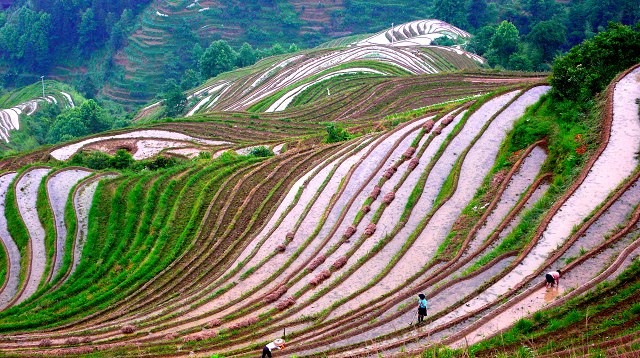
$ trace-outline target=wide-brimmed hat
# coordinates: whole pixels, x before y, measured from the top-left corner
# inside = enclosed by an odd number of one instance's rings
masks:
[[[281,339],[279,338],[274,340],[274,344],[276,344],[278,346],[284,345],[285,343],[284,339]]]

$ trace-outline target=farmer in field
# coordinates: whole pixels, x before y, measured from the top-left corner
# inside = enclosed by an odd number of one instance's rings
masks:
[[[419,299],[418,316],[418,324],[422,322],[423,322],[424,318],[427,314],[427,312],[428,304],[424,294],[422,294],[422,293],[418,295]]]
[[[546,274],[545,279],[546,277],[546,288],[553,287],[555,282],[555,284],[557,288],[559,284],[559,280],[561,273],[560,269],[555,271],[552,271]]]
[[[262,353],[262,358],[268,357],[271,358],[272,356],[271,350],[276,349],[280,350],[285,348],[285,341],[282,339],[275,339],[274,341],[264,346]]]

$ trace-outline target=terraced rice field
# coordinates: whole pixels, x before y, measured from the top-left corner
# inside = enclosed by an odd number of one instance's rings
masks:
[[[557,306],[583,294],[594,294],[595,284],[618,277],[640,252],[638,149],[640,145],[640,121],[637,107],[627,105],[640,96],[640,66],[619,76],[608,91],[599,144],[567,189],[559,193],[548,165],[555,159],[545,138],[508,153],[512,129],[550,89],[542,78],[480,73],[423,74],[425,62],[409,62],[401,74],[384,65],[363,76],[361,64],[323,73],[324,63],[369,50],[360,48],[273,62],[271,68],[238,81],[212,82],[192,93],[195,105],[187,118],[94,136],[1,162],[0,193],[3,205],[0,228],[7,268],[0,295],[0,350],[4,356],[206,356],[245,357],[258,355],[264,345],[286,333],[288,356],[388,356],[419,355],[424,349],[442,344],[457,348],[492,337],[538,311]],[[177,165],[161,170],[101,172],[59,165],[79,151],[99,150],[111,153],[124,148],[140,159],[162,154],[182,157]],[[323,143],[326,122],[341,122],[353,138],[335,143]],[[415,326],[416,295],[423,292],[430,302],[426,323]],[[563,272],[559,287],[544,289],[544,272],[559,268]],[[609,331],[623,345],[637,340],[637,332]],[[258,146],[271,147],[276,155],[267,158],[245,155]],[[33,158],[53,158],[47,166],[20,165]],[[406,51],[417,58],[429,52]]]
[[[47,95],[44,97],[40,97],[20,103],[7,109],[0,109],[0,138],[8,143],[10,140],[10,131],[20,129],[20,116],[23,115],[29,116],[35,113],[39,107],[39,103],[45,102],[50,104],[54,104],[58,105],[60,101],[64,100],[65,104],[59,104],[64,107],[71,108],[75,107],[75,104],[70,94],[61,91],[55,95]]]

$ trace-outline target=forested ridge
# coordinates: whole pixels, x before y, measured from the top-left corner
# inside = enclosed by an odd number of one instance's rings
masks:
[[[411,0],[395,1],[324,0],[315,2],[261,0],[256,2],[224,1],[218,3],[204,1],[58,0],[16,0],[0,14],[0,86],[10,88],[31,83],[43,75],[71,82],[88,98],[101,97],[128,104],[142,104],[158,93],[150,88],[165,85],[165,81],[172,80],[178,83],[192,75],[188,70],[198,70],[198,63],[204,51],[215,40],[225,40],[239,53],[244,42],[253,49],[269,49],[276,44],[277,50],[248,55],[250,59],[281,53],[294,43],[297,48],[309,48],[336,37],[375,32],[399,23],[426,18],[437,18],[469,31],[477,36],[468,49],[488,58],[490,65],[509,69],[547,71],[553,57],[605,29],[609,21],[632,25],[640,20],[640,9],[632,0],[557,2],[553,0],[526,0],[506,1],[468,0],[461,2],[438,0],[423,2]],[[499,40],[491,42],[497,32]]]

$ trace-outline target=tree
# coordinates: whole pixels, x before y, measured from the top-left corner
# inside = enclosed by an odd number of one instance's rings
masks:
[[[509,57],[518,51],[520,43],[518,29],[511,23],[507,21],[503,21],[497,28],[496,31],[491,40],[489,53],[487,57],[491,65],[500,65],[504,67],[508,66]]]
[[[192,69],[187,69],[184,73],[182,79],[180,83],[180,88],[183,90],[189,90],[187,89],[193,88],[199,85],[201,81],[199,73]]]
[[[482,56],[489,51],[492,39],[496,31],[496,26],[488,25],[489,26],[484,26],[476,31],[475,35],[471,39],[467,48],[469,51],[473,52]]]
[[[118,149],[115,154],[113,158],[111,158],[111,166],[116,169],[124,169],[128,168],[133,164],[134,160],[131,154],[127,151],[123,149]]]
[[[35,71],[46,70],[50,62],[49,46],[50,42],[51,20],[51,15],[44,12],[35,12],[25,7],[22,7],[10,16],[5,24],[0,30],[0,56],[10,61],[14,65],[21,69]]]
[[[51,144],[103,131],[109,129],[111,125],[104,110],[93,100],[87,100],[81,106],[70,109],[57,116],[47,136],[47,142]]]
[[[481,27],[487,24],[489,19],[488,7],[486,0],[471,0],[469,6],[467,13],[468,13],[467,20],[470,26],[476,29]]]
[[[629,26],[618,24],[610,23],[608,30],[598,34],[592,39],[586,40],[581,44],[574,47],[564,56],[556,58],[550,80],[553,87],[552,94],[556,100],[566,100],[581,103],[589,102],[595,95],[603,90],[617,74],[640,61],[640,31],[634,30]]]
[[[88,8],[82,15],[80,24],[77,29],[78,33],[78,46],[81,52],[86,53],[91,52],[96,42],[96,38],[95,40],[97,26],[94,13],[92,9]]]
[[[459,27],[466,27],[467,23],[466,14],[467,7],[466,5],[466,1],[459,1],[459,2],[448,0],[433,0],[433,17]]]
[[[550,20],[548,21],[543,21],[535,25],[527,36],[527,38],[531,44],[539,50],[542,56],[542,61],[551,61],[562,45],[566,43],[566,30],[563,24],[556,20]]]
[[[173,117],[179,115],[183,112],[185,108],[187,103],[187,99],[185,95],[178,86],[174,83],[172,87],[166,91],[163,97],[166,116]]]
[[[203,78],[207,78],[214,77],[233,68],[236,61],[236,54],[226,41],[222,40],[219,40],[214,42],[209,46],[200,59],[199,64],[201,74]]]
[[[241,47],[238,53],[237,59],[237,63],[238,67],[244,67],[249,66],[255,63],[257,59],[255,51],[250,44],[245,42]]]

